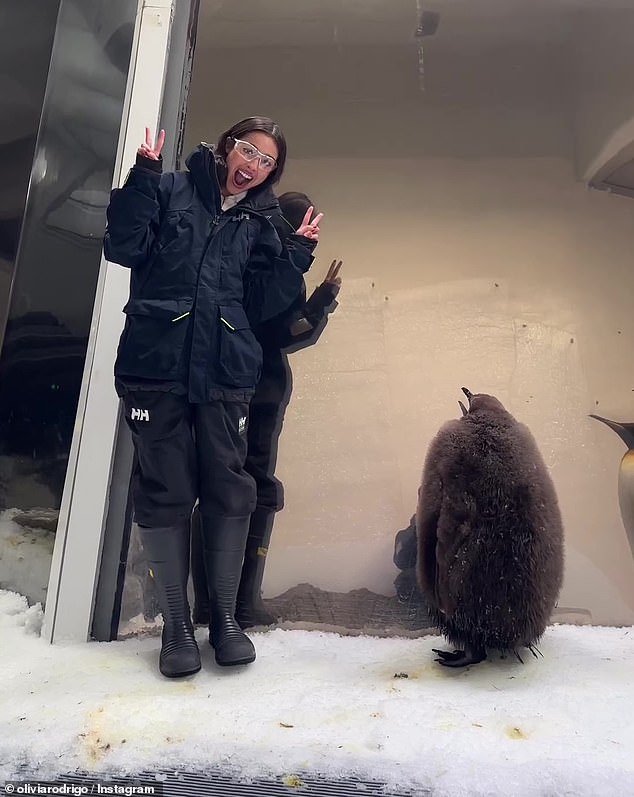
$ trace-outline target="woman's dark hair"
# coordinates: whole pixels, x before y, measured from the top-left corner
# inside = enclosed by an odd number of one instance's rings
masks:
[[[286,220],[290,223],[294,230],[298,229],[302,222],[305,214],[309,207],[315,205],[312,201],[306,194],[298,192],[286,192],[278,197],[278,200],[282,214]]]
[[[284,170],[287,153],[287,147],[284,135],[279,127],[274,121],[267,117],[254,116],[242,120],[238,122],[222,134],[218,140],[216,151],[219,156],[226,159],[228,139],[240,139],[248,133],[257,132],[265,133],[273,138],[278,148],[277,167],[261,185],[272,185],[277,183],[281,178]]]

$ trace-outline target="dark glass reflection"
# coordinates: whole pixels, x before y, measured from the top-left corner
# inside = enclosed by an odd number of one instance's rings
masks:
[[[75,418],[98,275],[107,202],[111,185],[132,43],[136,3],[123,0],[62,0],[59,16],[20,247],[0,364],[0,505],[5,508],[59,508]]]
[[[0,342],[4,331],[8,309],[10,289],[26,202],[29,180],[47,79],[59,5],[59,0],[23,0],[0,5],[0,168],[2,179],[0,190]]]

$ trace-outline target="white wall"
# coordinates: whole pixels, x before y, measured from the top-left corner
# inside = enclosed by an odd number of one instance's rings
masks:
[[[394,532],[405,525],[413,512],[425,449],[442,422],[458,415],[459,387],[495,393],[534,433],[555,480],[565,520],[567,540],[567,575],[561,605],[590,609],[595,622],[632,622],[634,618],[634,567],[619,513],[616,493],[618,464],[625,448],[615,435],[587,417],[590,411],[629,421],[634,411],[630,368],[634,328],[630,305],[634,287],[630,253],[634,246],[633,205],[624,200],[589,191],[573,181],[571,164],[559,159],[504,161],[457,161],[297,162],[290,165],[288,183],[318,194],[328,214],[312,281],[321,276],[332,257],[343,257],[345,284],[338,309],[318,346],[292,355],[295,389],[282,440],[279,473],[286,485],[287,507],[278,519],[267,578],[267,591],[273,595],[303,580],[331,590],[367,586],[388,593],[395,573],[390,564]],[[382,195],[367,205],[358,198],[372,195],[374,185],[382,185]],[[349,191],[336,188],[343,173]]]

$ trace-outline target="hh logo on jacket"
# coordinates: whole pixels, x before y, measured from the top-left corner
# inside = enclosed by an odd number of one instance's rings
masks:
[[[148,410],[144,409],[140,409],[132,408],[131,413],[131,420],[145,421],[149,422],[150,418]]]

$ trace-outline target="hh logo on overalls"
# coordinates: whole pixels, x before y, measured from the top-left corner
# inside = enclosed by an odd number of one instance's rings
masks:
[[[149,416],[149,411],[145,409],[140,409],[132,408],[131,413],[131,418],[134,422],[135,420],[142,421],[149,421],[150,417]]]
[[[247,417],[246,416],[240,418],[238,424],[238,431],[240,435],[244,434],[245,430],[246,432]]]

